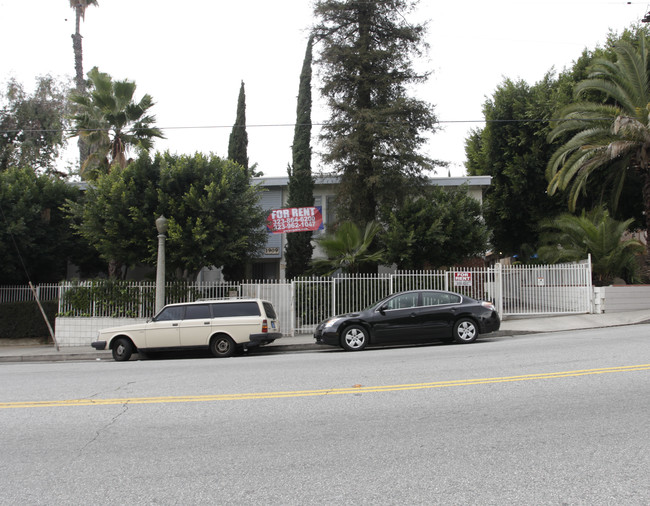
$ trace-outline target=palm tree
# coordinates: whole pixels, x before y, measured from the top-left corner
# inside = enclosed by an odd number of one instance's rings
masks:
[[[91,5],[98,6],[97,0],[70,0],[70,7],[75,10],[76,19],[75,26],[75,33],[72,35],[75,67],[75,73],[76,93],[83,94],[86,88],[83,71],[83,61],[82,38],[80,31],[80,21],[85,18],[85,10]],[[83,164],[87,155],[87,148],[80,137],[78,144],[80,159],[80,166]]]
[[[644,183],[642,190],[646,222],[646,232],[650,230],[650,74],[647,41],[644,34],[640,34],[638,46],[626,41],[619,41],[614,48],[616,60],[599,59],[594,62],[590,76],[576,86],[576,96],[580,97],[589,92],[602,93],[610,99],[606,103],[578,102],[570,105],[561,112],[562,119],[549,134],[549,142],[569,133],[572,137],[553,154],[547,166],[548,190],[551,195],[557,191],[569,188],[569,209],[575,210],[577,199],[585,189],[589,176],[597,171],[607,171],[614,192],[613,201],[616,206],[625,181],[626,172],[630,169],[638,171]],[[646,275],[650,274],[650,248],[646,257]]]
[[[316,240],[326,255],[328,259],[318,259],[311,262],[316,272],[324,272],[329,276],[339,269],[347,273],[360,273],[363,267],[383,261],[384,251],[370,252],[374,238],[381,229],[380,225],[374,221],[367,224],[363,233],[357,225],[352,222],[344,222],[333,233]]]
[[[635,255],[643,251],[644,247],[637,239],[625,238],[626,231],[633,220],[619,221],[611,218],[608,211],[601,206],[588,213],[583,211],[581,215],[564,214],[554,219],[546,220],[541,223],[542,231],[541,241],[547,244],[539,249],[538,254],[541,261],[551,263],[579,261],[591,254],[594,283],[598,285],[608,284],[616,277],[624,277],[631,281],[635,276],[637,266]]]
[[[127,164],[126,152],[130,147],[142,151],[148,151],[153,145],[153,137],[164,138],[161,130],[153,126],[156,117],[146,113],[154,104],[152,97],[146,93],[138,103],[133,100],[136,84],[130,81],[113,81],[109,74],[101,73],[95,66],[88,74],[91,87],[90,94],[71,93],[71,101],[77,105],[77,113],[72,116],[74,127],[70,137],[79,136],[89,145],[90,154],[81,168],[81,176],[88,175],[87,171],[100,169],[107,170],[115,163],[123,169]]]
[[[72,35],[75,64],[76,88],[78,93],[82,93],[84,89],[83,60],[82,41],[82,37],[80,33],[80,21],[85,18],[85,11],[90,5],[98,6],[97,0],[70,0],[70,7],[75,10],[76,19],[75,28],[75,34]]]

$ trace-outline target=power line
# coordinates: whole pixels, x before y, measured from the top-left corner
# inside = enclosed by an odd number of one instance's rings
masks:
[[[525,119],[494,119],[490,120],[486,119],[462,120],[439,120],[435,124],[464,124],[487,123],[543,123],[573,121],[580,121],[589,122],[610,120],[612,118],[573,118],[569,119],[563,118],[529,118]],[[269,124],[229,125],[207,125],[156,127],[161,130],[196,130],[217,129],[234,128],[238,127],[245,128],[283,128],[301,126],[307,126],[307,124],[287,123],[271,123]],[[79,130],[73,129],[17,129],[13,130],[0,130],[0,135],[4,134],[27,133],[47,133],[58,132],[71,133]],[[348,124],[354,124],[350,122],[313,122],[308,125],[315,126],[322,126]],[[93,132],[106,131],[106,129],[84,129],[79,132]],[[394,124],[394,122],[373,122],[373,124],[387,125]],[[133,129],[128,132],[133,132],[138,131],[138,129]]]

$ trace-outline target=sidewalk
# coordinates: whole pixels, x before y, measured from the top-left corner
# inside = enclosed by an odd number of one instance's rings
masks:
[[[642,310],[616,313],[571,315],[563,316],[551,316],[519,318],[510,318],[502,321],[500,331],[486,335],[492,337],[551,332],[630,325],[644,323],[650,323],[650,310]],[[0,362],[28,362],[90,360],[112,360],[111,352],[107,350],[101,351],[94,350],[90,345],[81,347],[62,347],[57,351],[55,345],[43,345],[35,344],[30,340],[11,341],[12,344],[4,345],[0,339]],[[265,347],[265,350],[277,352],[286,351],[322,350],[330,348],[316,345],[312,336],[307,334],[291,337],[284,337]]]

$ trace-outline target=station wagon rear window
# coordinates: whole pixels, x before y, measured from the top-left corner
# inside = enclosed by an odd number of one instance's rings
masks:
[[[257,302],[251,301],[243,301],[239,302],[232,302],[216,304],[212,304],[212,314],[213,318],[225,317],[248,316],[260,316],[260,311]]]
[[[271,319],[277,319],[277,316],[275,311],[271,303],[267,302],[263,302],[263,306],[267,317]]]

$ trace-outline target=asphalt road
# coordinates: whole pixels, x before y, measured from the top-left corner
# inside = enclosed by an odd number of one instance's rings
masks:
[[[441,345],[369,350],[357,354],[334,351],[264,354],[223,359],[204,358],[126,362],[0,364],[0,501],[4,504],[617,504],[650,504],[650,324],[605,329],[485,339],[472,345]]]

